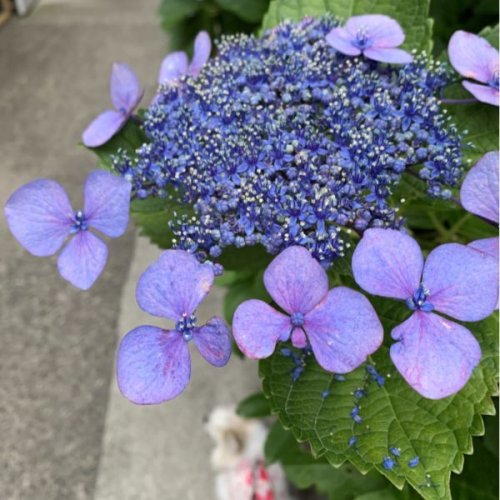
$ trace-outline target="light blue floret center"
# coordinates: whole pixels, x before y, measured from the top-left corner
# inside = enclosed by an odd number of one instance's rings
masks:
[[[433,310],[434,306],[428,299],[430,292],[422,282],[412,296],[405,300],[408,307],[412,310],[419,310],[425,312],[429,312]]]
[[[499,88],[499,84],[500,78],[499,71],[496,71],[491,79],[488,83],[488,85],[498,90]]]
[[[369,48],[373,43],[373,41],[369,38],[367,29],[361,29],[357,31],[356,36],[354,41],[354,45],[361,50],[363,50]]]
[[[183,335],[184,341],[188,342],[192,339],[193,335],[193,331],[196,325],[196,319],[195,315],[191,314],[192,315],[183,314],[181,318],[177,322],[175,327],[176,331]]]
[[[293,326],[296,327],[300,327],[304,325],[304,323],[305,319],[303,314],[299,312],[296,312],[291,315],[291,321]]]
[[[79,210],[75,212],[73,219],[73,224],[70,229],[70,234],[75,234],[81,231],[85,231],[88,230],[88,225],[86,217],[83,211]]]

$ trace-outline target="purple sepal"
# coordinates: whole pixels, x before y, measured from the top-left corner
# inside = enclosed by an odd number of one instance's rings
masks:
[[[336,287],[329,292],[325,299],[318,304],[311,312],[307,314],[304,327],[316,359],[325,370],[337,373],[348,373],[362,364],[368,356],[379,348],[383,340],[383,328],[375,311],[368,300],[360,293],[345,287]]]
[[[441,399],[456,393],[464,387],[481,358],[481,351],[478,342],[468,330],[460,325],[432,313],[414,312],[411,317],[392,331],[392,337],[399,342],[392,345],[390,351],[391,358],[398,370],[407,382],[421,395],[430,399]]]
[[[94,171],[87,178],[84,189],[84,211],[88,224],[99,231],[110,237],[119,237],[123,235],[126,230],[128,224],[131,188],[131,184],[122,178],[105,171]]]
[[[493,87],[488,86],[467,81],[463,81],[462,84],[466,90],[467,90],[479,101],[488,104],[493,105],[498,107],[500,104],[500,94],[499,90]]]
[[[191,362],[188,345],[178,331],[168,331],[152,326],[140,326],[125,335],[120,344],[117,356],[117,378],[119,388],[123,395],[133,403],[142,405],[163,403],[176,397],[185,389],[190,379]]]
[[[328,278],[324,270],[319,263],[306,248],[292,245],[275,257],[264,273],[264,283],[267,290],[273,299],[282,309],[291,314],[298,312],[305,314],[309,311],[324,298],[328,291]]]
[[[407,64],[413,62],[413,57],[407,52],[401,49],[393,48],[378,48],[372,47],[364,51],[364,55],[368,58],[380,62],[392,64]]]
[[[91,287],[102,272],[106,264],[108,254],[107,245],[89,231],[81,231],[74,235],[74,236],[64,248],[58,258],[58,269],[62,277],[78,288],[86,290]]]
[[[177,51],[169,54],[165,57],[161,64],[158,77],[158,83],[161,85],[170,83],[179,78],[187,73],[189,62],[186,53],[181,51]]]
[[[205,31],[200,31],[194,41],[193,57],[189,66],[188,73],[192,76],[198,76],[201,71],[203,67],[207,62],[210,56],[212,46],[211,45],[211,40],[209,34]]]
[[[409,236],[397,230],[372,228],[365,231],[361,240],[356,247],[352,260],[352,266],[354,277],[360,287],[372,294],[387,297],[397,298],[405,300],[412,295],[419,286],[423,267],[423,255],[417,242]]]
[[[9,198],[4,209],[6,219],[10,230],[21,246],[35,256],[50,256],[58,251],[70,233],[74,213],[67,195],[60,184],[52,180],[42,179],[32,181],[16,190]]]
[[[435,310],[462,321],[478,321],[487,317],[493,312],[496,306],[498,297],[498,280],[496,274],[492,273],[491,257],[466,246],[454,243],[441,245],[429,253],[426,261],[423,273],[423,282],[430,292],[428,299],[433,305]]]
[[[95,118],[86,128],[82,135],[82,141],[85,146],[93,148],[94,147],[99,147],[107,142],[124,126],[128,119],[127,115],[121,112],[113,110],[106,110]]]
[[[184,315],[190,316],[209,292],[214,282],[214,272],[209,264],[200,264],[193,255],[181,250],[166,250],[161,255],[159,259],[148,267],[139,279],[136,290],[136,298],[139,305],[143,310],[153,315],[177,321]]]
[[[285,341],[289,339],[292,328],[290,318],[280,313],[263,301],[253,299],[241,303],[236,310],[233,319],[232,326],[234,338],[240,350],[248,357],[252,359],[259,359],[266,358],[273,353],[278,340]]]
[[[210,319],[204,326],[194,329],[192,338],[200,353],[205,360],[214,366],[219,367],[225,366],[229,361],[231,354],[231,339],[228,326],[222,318],[216,316]]]
[[[460,197],[461,203],[465,209],[474,214],[495,222],[499,222],[499,151],[492,151],[484,155],[472,168],[467,174],[461,186]]]

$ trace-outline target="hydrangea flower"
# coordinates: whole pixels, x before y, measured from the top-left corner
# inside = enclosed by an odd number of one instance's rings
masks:
[[[345,228],[361,232],[369,227],[399,228],[403,223],[389,197],[406,169],[412,167],[426,184],[432,196],[450,197],[450,188],[462,178],[461,141],[456,128],[440,110],[438,94],[449,81],[446,67],[420,56],[404,67],[382,64],[362,58],[346,58],[328,45],[324,37],[339,23],[328,17],[320,19],[308,18],[298,23],[283,23],[260,38],[244,35],[222,37],[216,57],[210,58],[198,76],[180,78],[175,85],[161,86],[159,96],[145,114],[144,125],[147,140],[134,155],[118,154],[114,162],[115,169],[133,183],[133,195],[139,198],[174,196],[194,209],[193,216],[179,217],[171,222],[175,247],[195,254],[200,261],[217,259],[225,247],[263,245],[269,253],[275,254],[292,245],[304,246],[326,267],[345,252]]]
[[[249,300],[240,304],[236,310],[233,319],[233,335],[239,347],[246,356],[253,359],[261,359],[270,356],[274,351],[277,343],[291,340],[293,347],[304,348],[309,344],[317,361],[325,370],[337,373],[347,373],[358,367],[372,353],[380,346],[383,339],[383,328],[371,304],[362,294],[345,287],[338,287],[328,290],[328,277],[321,265],[310,254],[304,247],[292,246],[283,251],[273,260],[264,273],[264,284],[271,297],[285,313],[280,312],[262,300]]]
[[[228,327],[222,319],[216,316],[211,319],[203,326],[196,326],[195,311],[212,287],[214,280],[214,273],[211,265],[199,263],[192,255],[180,250],[166,250],[142,275],[137,285],[136,298],[139,305],[143,310],[155,316],[169,319],[175,321],[175,329],[167,330],[152,326],[141,326],[127,333],[120,343],[117,360],[117,377],[120,390],[125,397],[136,404],[158,404],[174,398],[184,390],[190,379],[191,362],[188,344],[192,339],[203,358],[215,367],[221,367],[227,364],[231,353],[231,341]]]
[[[90,147],[98,147],[109,141],[126,123],[141,100],[144,92],[141,88],[137,77],[133,70],[127,65],[123,63],[115,63],[112,68],[110,83],[110,92],[111,100],[115,109],[105,111],[96,117],[87,127],[82,135],[82,141],[85,146]]]
[[[499,52],[485,39],[475,34],[463,31],[458,31],[453,34],[450,40],[448,47],[448,54],[452,65],[461,75],[465,77],[480,83],[475,83],[468,81],[462,82],[463,86],[478,100],[485,103],[498,106],[500,101],[499,94]]]
[[[484,155],[468,173],[463,182],[460,193],[461,203],[465,209],[472,213],[497,224],[499,221],[499,151],[493,151]],[[486,253],[492,257],[493,273],[498,277],[499,245],[499,237],[493,237],[474,241],[468,245],[479,251]]]
[[[165,57],[160,67],[158,78],[158,84],[163,85],[168,84],[183,76],[187,75],[196,77],[209,59],[211,51],[211,40],[209,34],[204,31],[200,31],[196,37],[194,43],[193,57],[190,63],[186,53],[182,51],[173,52]]]
[[[124,234],[128,223],[131,185],[123,179],[104,171],[95,171],[88,176],[84,188],[84,203],[83,210],[74,210],[63,187],[55,181],[46,179],[34,180],[23,186],[12,194],[5,205],[5,216],[11,232],[23,247],[35,256],[49,256],[55,254],[69,237],[68,242],[58,257],[58,269],[62,277],[80,289],[86,290],[91,287],[104,268],[107,260],[108,252],[107,247],[103,241],[92,233],[89,229],[95,229],[110,237],[118,237]]]
[[[435,313],[439,312],[460,321],[478,321],[487,317],[493,312],[497,299],[497,279],[491,272],[490,257],[465,246],[453,243],[442,245],[431,251],[425,262],[418,243],[408,235],[391,229],[368,229],[353,253],[352,266],[355,280],[361,288],[375,295],[403,300],[413,312],[409,318],[393,329],[391,334],[396,343],[391,346],[390,355],[396,367],[404,378],[415,390],[426,398],[439,399],[456,393],[465,385],[481,358],[480,346],[470,331],[461,325]]]
[[[396,48],[404,42],[405,36],[401,26],[393,19],[384,15],[375,14],[355,16],[349,18],[343,27],[335,27],[327,34],[326,39],[331,46],[343,54],[350,56],[357,56],[362,54],[366,57],[376,61],[388,63],[404,64],[412,62],[413,58],[408,52]]]

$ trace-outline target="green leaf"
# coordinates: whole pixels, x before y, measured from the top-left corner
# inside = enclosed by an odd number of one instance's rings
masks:
[[[187,214],[191,213],[192,208],[176,201],[172,198],[168,199],[156,198],[148,198],[143,200],[134,200],[131,204],[131,214],[137,224],[140,228],[140,234],[149,238],[151,242],[163,249],[171,248],[173,235],[168,223],[181,214]]]
[[[252,246],[247,246],[240,248],[234,246],[230,246],[223,249],[223,252],[218,261],[228,270],[255,270],[260,270],[265,268],[269,264],[272,259],[272,257],[265,249],[262,245],[256,245]]]
[[[395,369],[389,357],[387,347],[382,347],[370,361],[385,378],[385,384],[381,387],[369,377],[364,367],[359,368],[340,381],[332,374],[321,369],[311,356],[305,357],[306,367],[298,381],[292,382],[291,371],[295,365],[291,358],[283,356],[278,349],[273,356],[260,362],[260,372],[263,379],[263,390],[284,427],[291,430],[298,441],[308,441],[314,456],[322,457],[336,468],[348,461],[364,473],[374,468],[400,489],[407,482],[426,499],[450,499],[450,472],[460,473],[465,455],[473,452],[472,436],[485,433],[481,414],[493,414],[495,410],[490,397],[497,392],[498,355],[498,313],[480,322],[466,324],[482,345],[483,358],[466,387],[454,396],[441,400],[427,400],[412,390]],[[399,303],[385,299],[376,299],[377,311],[387,334],[408,316],[409,311]],[[362,423],[356,424],[349,414],[356,403],[352,393],[359,388],[365,388],[367,396],[359,400]],[[398,464],[392,471],[384,469],[382,462],[392,446],[400,448],[401,455],[397,460]],[[408,461],[416,456],[420,457],[420,464],[414,468],[408,467]],[[357,445],[349,447],[348,441],[353,436],[358,437]],[[323,399],[322,392],[329,389],[330,395]]]
[[[239,403],[236,409],[236,413],[240,416],[246,418],[257,418],[269,416],[271,413],[271,409],[268,401],[265,396],[262,392],[258,392],[251,395],[246,398]]]
[[[216,0],[220,7],[239,16],[242,19],[249,22],[260,22],[266,11],[269,5],[269,0]]]
[[[87,149],[97,155],[99,162],[99,166],[104,169],[111,170],[113,165],[112,158],[120,151],[128,152],[131,157],[135,156],[136,149],[140,147],[147,140],[139,126],[133,119],[130,119],[121,130],[106,143],[100,147]]]
[[[195,15],[202,7],[202,3],[198,0],[162,0],[158,12],[162,20],[162,27],[167,31],[174,27],[182,21]]]
[[[385,14],[397,20],[404,29],[406,37],[403,48],[430,51],[432,47],[432,22],[429,18],[429,12],[430,0],[321,0],[273,0],[263,21],[263,30],[268,29],[287,19],[298,21],[307,15],[320,16],[328,12],[345,19],[355,15],[374,13]]]

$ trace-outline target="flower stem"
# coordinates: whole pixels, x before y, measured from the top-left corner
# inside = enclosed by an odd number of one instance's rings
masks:
[[[457,104],[470,104],[479,102],[477,100],[473,98],[465,99],[448,99],[444,98],[446,99],[441,99],[441,103],[444,104],[452,105]]]

